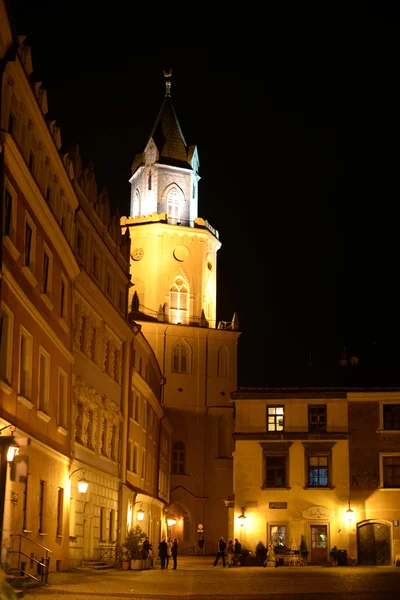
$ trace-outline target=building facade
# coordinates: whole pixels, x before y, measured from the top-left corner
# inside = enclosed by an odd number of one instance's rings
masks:
[[[253,552],[259,540],[266,544],[272,542],[284,550],[299,549],[301,535],[306,539],[310,562],[327,563],[333,546],[346,551],[350,563],[383,565],[396,563],[399,553],[400,485],[399,392],[376,388],[359,390],[355,388],[266,389],[243,389],[232,394],[235,408],[234,495],[230,503],[231,523],[230,535],[241,539],[244,545]]]
[[[80,269],[73,252],[75,231],[74,215],[78,205],[67,164],[59,152],[61,145],[60,133],[54,123],[47,125],[44,116],[47,111],[46,95],[39,83],[32,85],[29,78],[32,72],[30,48],[21,40],[15,40],[15,54],[3,64],[1,92],[1,178],[2,228],[0,423],[2,439],[11,435],[20,452],[13,462],[7,462],[2,451],[1,515],[3,562],[11,558],[7,551],[19,545],[19,535],[23,535],[23,552],[32,556],[31,567],[37,571],[37,563],[45,554],[44,547],[50,549],[53,568],[65,568],[68,564],[69,507],[68,500],[69,470],[72,441],[70,435],[72,414],[69,399],[73,384],[72,313],[72,287]],[[8,20],[1,20],[2,31],[6,29]]]
[[[122,231],[129,230],[131,241],[131,275],[134,286],[131,290],[130,303],[131,315],[140,325],[156,356],[165,379],[164,398],[166,413],[173,429],[172,440],[171,487],[169,513],[174,516],[171,534],[179,538],[182,549],[195,546],[200,532],[204,532],[208,551],[214,552],[219,537],[228,533],[227,512],[222,499],[232,493],[232,448],[233,414],[229,394],[236,388],[238,325],[237,317],[225,322],[216,319],[217,252],[221,245],[218,234],[206,220],[198,217],[199,158],[197,148],[186,144],[170,96],[170,78],[168,74],[166,81],[166,96],[143,153],[135,157],[132,168],[131,189],[131,216],[121,218]]]

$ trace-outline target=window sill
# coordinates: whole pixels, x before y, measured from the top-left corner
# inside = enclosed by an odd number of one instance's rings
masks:
[[[48,415],[48,414],[41,410],[37,410],[37,416],[42,420],[47,423],[48,422],[51,420],[51,416]]]
[[[59,319],[59,323],[62,329],[67,333],[69,333],[69,327],[64,318],[60,317]]]
[[[48,309],[52,311],[54,309],[54,305],[53,304],[49,298],[47,294],[42,293],[40,296],[43,302],[47,307]]]
[[[379,491],[383,491],[383,492],[387,491],[392,492],[400,492],[400,487],[381,487],[380,486]]]
[[[63,427],[58,425],[57,430],[61,435],[66,436],[68,435],[68,431]]]
[[[0,380],[0,390],[1,390],[7,394],[11,394],[12,392],[13,391],[11,386],[5,381],[1,379]]]
[[[378,429],[377,432],[379,434],[400,434],[400,429],[393,429],[395,430],[389,429]]]
[[[23,529],[23,532],[26,533],[33,533],[33,530]]]
[[[39,532],[39,534],[37,535],[42,536],[47,536],[48,534],[49,533]]]
[[[304,486],[303,490],[334,490],[336,486],[332,486],[328,485],[326,486]]]
[[[20,253],[13,242],[9,236],[4,236],[3,241],[4,246],[9,252],[14,260],[18,259],[20,255]]]
[[[17,401],[21,404],[28,408],[28,409],[32,409],[34,405],[33,404],[29,399],[21,395],[18,395],[17,397]]]
[[[274,486],[261,486],[260,490],[291,490],[291,487],[289,486],[280,486],[282,487]]]
[[[34,275],[32,271],[28,266],[25,266],[21,268],[22,272],[28,281],[32,286],[32,287],[36,287],[38,285],[38,281]]]
[[[58,534],[57,533],[56,538],[61,539],[64,537],[62,534]]]

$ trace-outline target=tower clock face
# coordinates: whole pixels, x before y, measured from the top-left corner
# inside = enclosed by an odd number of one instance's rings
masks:
[[[137,261],[141,260],[144,254],[144,252],[143,248],[135,248],[132,253],[131,255],[133,260]]]

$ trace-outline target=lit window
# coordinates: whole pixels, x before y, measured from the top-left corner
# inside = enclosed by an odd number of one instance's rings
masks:
[[[188,286],[182,278],[178,277],[174,282],[170,289],[170,318],[171,322],[176,323],[187,324],[188,319],[189,299]]]
[[[175,442],[173,446],[172,453],[172,474],[181,474],[185,473],[185,446],[183,442]]]
[[[271,432],[278,431],[284,431],[284,406],[267,406],[267,431]]]
[[[190,373],[190,352],[188,346],[181,342],[174,345],[172,352],[172,371],[176,373]]]
[[[286,526],[282,525],[270,525],[270,533],[269,540],[273,543],[274,547],[278,547],[283,548],[286,546]]]
[[[329,485],[328,456],[309,456],[308,461],[308,487],[326,487]]]

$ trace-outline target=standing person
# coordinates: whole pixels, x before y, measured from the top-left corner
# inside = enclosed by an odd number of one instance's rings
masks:
[[[142,548],[143,558],[146,559],[148,558],[150,552],[151,546],[148,537],[146,537],[143,543]]]
[[[233,540],[229,540],[227,550],[228,566],[229,568],[233,566],[234,566],[233,558],[235,553],[234,549],[234,545],[232,541]]]
[[[176,570],[177,568],[177,563],[178,549],[178,545],[177,538],[174,538],[172,545],[172,549],[171,549],[173,561],[174,567],[173,565],[173,570]]]
[[[198,555],[200,555],[204,554],[204,548],[205,542],[204,537],[202,534],[198,541]]]
[[[222,535],[218,543],[218,549],[214,563],[214,567],[216,566],[218,562],[220,557],[222,557],[223,565],[224,568],[226,566],[225,559],[225,555],[226,543],[223,538]]]
[[[236,567],[238,566],[238,562],[242,553],[242,544],[237,540],[239,539],[235,538],[234,549],[234,553],[233,562]]]
[[[168,548],[167,543],[165,538],[163,538],[158,547],[160,560],[161,562],[161,569],[165,569],[165,565],[166,561]]]
[[[167,543],[167,554],[166,563],[166,567],[168,570],[169,562],[169,561],[172,555],[172,543],[171,538],[168,538]]]

